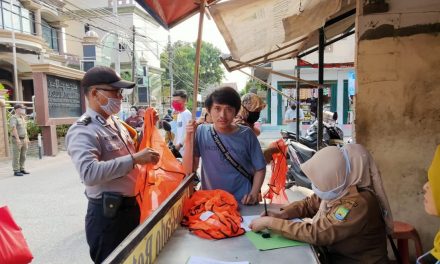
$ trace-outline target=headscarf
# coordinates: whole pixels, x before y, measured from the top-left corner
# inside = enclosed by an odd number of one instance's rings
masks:
[[[370,153],[361,144],[348,144],[341,148],[332,145],[319,151],[309,160],[301,165],[301,169],[312,182],[314,186],[321,191],[325,192],[338,189],[338,195],[329,200],[321,199],[320,207],[317,213],[313,219],[315,221],[327,213],[332,204],[349,193],[350,189],[354,186],[371,190],[377,196],[382,211],[382,215],[386,225],[388,234],[393,233],[393,221],[391,212],[387,197],[384,191],[380,173]]]
[[[266,105],[262,99],[256,94],[252,93],[248,93],[244,95],[243,95],[241,99],[241,105],[242,105],[239,112],[236,117],[236,123],[247,123],[247,119],[249,115],[249,112],[259,112],[263,109],[264,109]]]
[[[437,212],[437,215],[440,215],[440,145],[438,145],[432,163],[428,171],[428,179],[429,185],[432,191],[433,196]],[[434,249],[431,250],[431,254],[437,258],[435,259],[440,259],[440,231],[439,231],[436,236],[434,242]]]

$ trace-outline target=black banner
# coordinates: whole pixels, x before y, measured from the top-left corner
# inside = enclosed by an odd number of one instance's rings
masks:
[[[80,81],[76,80],[69,79],[56,76],[47,75],[48,108],[49,110],[49,118],[59,118],[74,117],[78,117],[82,115],[82,105],[81,100]]]

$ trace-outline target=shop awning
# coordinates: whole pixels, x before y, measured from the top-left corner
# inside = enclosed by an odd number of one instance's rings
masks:
[[[171,28],[199,11],[199,5],[196,0],[135,0],[140,5],[160,24],[167,29]],[[216,2],[220,0],[205,0],[208,5]]]
[[[354,28],[355,18],[355,1],[351,0],[293,0],[289,1],[273,0],[232,0],[211,5],[210,12],[226,42],[231,54],[223,57],[222,61],[227,69],[231,71],[245,67],[249,64],[256,65],[272,61],[292,58],[303,51],[318,45],[318,28],[324,27],[326,40],[329,40]]]

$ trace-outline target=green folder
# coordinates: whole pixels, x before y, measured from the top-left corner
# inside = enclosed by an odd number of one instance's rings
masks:
[[[268,250],[287,247],[300,246],[307,245],[307,243],[297,241],[288,239],[278,234],[271,232],[269,238],[263,238],[261,233],[256,233],[252,231],[249,231],[245,233],[245,235],[254,245],[257,249],[264,251],[264,250]]]

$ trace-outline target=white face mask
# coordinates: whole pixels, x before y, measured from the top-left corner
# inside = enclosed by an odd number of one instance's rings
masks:
[[[20,115],[25,115],[25,110],[21,108],[19,108],[15,110],[16,113]]]
[[[107,98],[107,104],[105,105],[100,105],[101,109],[106,113],[109,115],[113,115],[119,113],[121,108],[122,101],[120,99],[114,98],[110,98],[98,91],[100,94]]]
[[[131,117],[132,115],[133,117],[137,115],[137,111],[135,110],[130,110]]]

